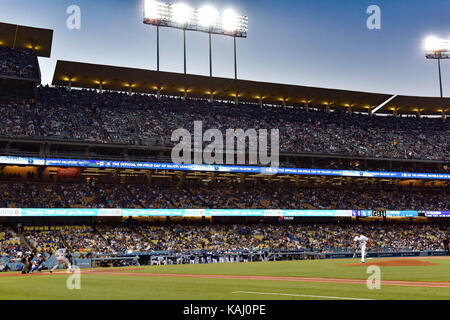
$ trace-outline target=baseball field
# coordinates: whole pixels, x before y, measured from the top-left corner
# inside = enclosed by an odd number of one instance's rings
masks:
[[[52,274],[47,271],[29,275],[22,275],[16,272],[0,273],[0,299],[56,299],[71,300],[86,299],[91,300],[114,299],[151,300],[155,299],[186,300],[260,300],[291,299],[308,300],[399,300],[429,299],[450,300],[450,259],[446,257],[419,257],[415,258],[388,258],[367,260],[367,264],[359,264],[357,259],[323,260],[213,264],[153,266],[122,268],[108,268],[82,269],[79,278],[80,289],[67,289],[68,280],[73,285],[78,274],[68,274],[62,270]],[[367,285],[367,279],[374,274],[369,270],[379,270],[380,287],[370,290]],[[380,268],[370,268],[373,264]]]

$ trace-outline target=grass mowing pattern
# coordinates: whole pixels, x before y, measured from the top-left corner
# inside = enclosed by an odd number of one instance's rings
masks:
[[[91,300],[102,299],[129,299],[133,300],[150,299],[194,300],[201,299],[224,300],[236,299],[267,300],[313,300],[322,298],[262,295],[232,292],[241,291],[342,297],[364,299],[450,299],[450,288],[437,288],[382,286],[381,290],[369,290],[365,285],[356,284],[323,283],[252,280],[186,278],[81,274],[81,290],[67,290],[66,281],[69,275],[47,275],[15,277],[0,277],[0,299],[87,299]],[[149,273],[157,273],[243,275],[282,276],[366,279],[368,275],[365,267],[350,267],[342,265],[354,262],[356,260],[317,260],[315,261],[298,261],[188,265],[156,266],[146,267],[142,270],[125,270],[116,272]],[[410,267],[381,267],[381,280],[432,281],[450,281],[450,260],[433,260],[438,266]],[[102,269],[112,271],[112,268]]]

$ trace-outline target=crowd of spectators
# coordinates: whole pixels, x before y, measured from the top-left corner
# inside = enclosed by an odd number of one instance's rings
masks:
[[[35,63],[37,62],[36,58],[36,54],[32,50],[18,49],[14,49],[6,47],[0,46],[0,76],[16,77],[19,78],[36,79]]]
[[[13,182],[11,183],[0,183],[0,207],[5,208],[29,208],[34,207],[34,203],[28,191],[28,185],[24,183]]]
[[[76,90],[68,91],[64,88],[40,87],[37,91],[37,103],[31,108],[23,101],[12,100],[5,102],[4,111],[10,109],[11,117],[3,117],[3,135],[21,135],[91,142],[165,146],[169,147],[173,146],[171,139],[172,131],[183,127],[192,133],[194,121],[202,121],[203,132],[209,129],[219,129],[225,135],[226,129],[257,129],[280,129],[280,151],[294,153],[333,154],[380,158],[441,160],[449,156],[449,146],[450,126],[448,120],[432,118],[369,116],[361,114],[336,111],[330,113],[314,110],[307,111],[301,108],[284,108],[268,106],[261,107],[243,103],[238,106],[224,102],[211,103],[205,100],[162,97],[158,100],[155,96],[135,94],[131,96],[125,93],[113,92],[98,93],[93,90]]]
[[[100,234],[96,232],[92,226],[87,226],[83,225],[81,226],[64,226],[60,229],[62,237],[65,243],[70,244],[72,251],[84,254],[95,253],[103,254],[109,252],[109,246],[106,240]]]
[[[0,98],[0,113],[3,115],[0,118],[0,136],[15,137],[29,137],[38,136],[38,132],[35,125],[35,111],[29,101],[21,99],[7,100]]]
[[[54,252],[57,244],[66,243],[71,253],[92,254],[125,255],[166,252],[177,254],[183,254],[201,251],[226,253],[247,252],[281,252],[286,251],[347,252],[352,250],[353,239],[358,231],[370,239],[370,251],[376,252],[391,251],[405,251],[442,250],[442,244],[450,231],[450,225],[433,223],[380,223],[376,222],[368,223],[342,221],[323,223],[251,223],[229,224],[206,224],[174,223],[159,225],[144,222],[132,225],[124,224],[109,224],[103,223],[91,226],[30,227],[24,234],[29,244],[40,252]],[[19,250],[24,250],[23,246],[16,242],[4,247],[4,230],[0,235],[0,244],[2,244],[2,255],[13,255]]]
[[[140,226],[138,230],[154,243],[153,250],[164,250],[174,252],[201,250],[227,252],[252,251],[274,251],[307,250],[323,252],[344,251],[351,250],[355,234],[360,231],[371,240],[371,250],[376,251],[391,250],[437,250],[442,249],[442,243],[450,230],[448,226],[433,224],[413,224],[341,223],[311,224],[261,224],[203,225],[199,226],[187,225],[173,225],[156,227]]]
[[[2,257],[15,257],[24,253],[29,250],[26,246],[22,244],[20,238],[17,233],[15,233],[12,229],[5,226],[0,225],[0,261]]]
[[[46,138],[67,139],[104,143],[109,142],[105,135],[104,131],[97,118],[95,100],[92,95],[85,92],[76,90],[69,92],[59,89],[53,89],[56,91],[48,90],[39,90],[39,97],[36,104],[36,116],[39,127],[39,135]]]
[[[29,189],[28,197],[33,198],[33,204],[35,208],[59,208],[64,207],[65,203],[64,198],[56,185],[56,187],[50,184],[28,184],[27,186]]]
[[[104,239],[108,242],[109,253],[116,254],[131,254],[134,252],[142,252],[147,251],[150,246],[146,238],[144,238],[139,232],[134,232],[126,226],[118,225],[104,225],[102,224],[97,227],[98,232],[103,235]]]
[[[50,230],[41,230],[46,228],[32,228],[24,230],[24,236],[29,245],[34,248],[38,249],[38,252],[43,253],[53,253],[57,250],[61,243],[61,240],[59,230],[55,230],[55,228],[50,228]]]
[[[445,188],[421,189],[413,188],[391,189],[370,189],[366,187],[317,187],[305,188],[288,186],[250,187],[240,184],[213,184],[209,186],[199,185],[127,184],[51,183],[19,183],[0,183],[0,207],[11,208],[141,208],[150,209],[154,208],[175,209],[293,209],[372,210],[384,210],[449,211],[450,196]]]
[[[74,184],[60,184],[61,191],[66,202],[66,206],[70,208],[104,208],[106,203],[103,203],[97,195],[95,187],[96,186],[89,183],[78,183]]]
[[[204,186],[166,186],[145,184],[127,185],[131,191],[145,208],[222,209],[341,209],[349,209],[412,210],[447,210],[450,198],[445,189],[437,190],[416,190],[412,189],[394,190],[388,190],[357,188],[297,188],[293,187],[261,188],[256,187],[248,188],[239,185],[223,186],[218,185]]]

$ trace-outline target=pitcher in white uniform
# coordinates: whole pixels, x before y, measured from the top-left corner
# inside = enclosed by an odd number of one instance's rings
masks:
[[[71,273],[72,271],[72,267],[69,261],[66,257],[66,249],[62,247],[61,247],[56,251],[55,256],[57,260],[57,264],[50,270],[50,274],[62,264],[66,265],[68,268],[67,272]]]
[[[366,247],[368,245],[369,241],[369,239],[363,235],[358,230],[357,235],[354,239],[354,243],[353,247],[355,250],[358,245],[361,251],[361,263],[365,263]]]

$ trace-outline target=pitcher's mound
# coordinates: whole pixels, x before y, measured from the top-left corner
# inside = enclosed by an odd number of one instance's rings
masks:
[[[382,260],[370,262],[362,263],[347,264],[344,266],[369,266],[373,265],[380,266],[426,266],[437,265],[439,264],[424,261],[420,260],[410,259],[390,259],[388,260]]]

